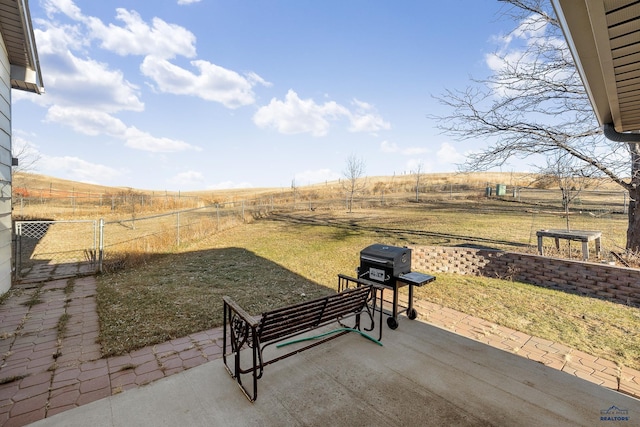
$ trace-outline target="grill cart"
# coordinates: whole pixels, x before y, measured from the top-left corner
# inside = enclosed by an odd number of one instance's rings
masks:
[[[388,326],[392,329],[398,328],[398,314],[405,312],[408,318],[414,320],[417,316],[417,312],[413,306],[413,286],[422,286],[435,280],[434,276],[416,272],[411,272],[411,249],[404,247],[398,247],[380,244],[373,244],[363,249],[360,253],[360,265],[358,269],[358,278],[365,279],[380,284],[384,287],[393,291],[392,311],[387,319]],[[398,289],[405,286],[409,286],[408,306],[399,312],[398,295]]]

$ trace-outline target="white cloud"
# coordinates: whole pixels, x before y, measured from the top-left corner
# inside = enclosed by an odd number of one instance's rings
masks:
[[[391,127],[390,123],[384,120],[375,110],[373,106],[365,102],[354,99],[352,104],[356,106],[356,111],[350,114],[349,118],[351,125],[349,129],[352,132],[366,132],[374,134],[378,131],[383,130],[389,130]]]
[[[154,81],[159,91],[174,94],[196,96],[206,100],[222,103],[225,107],[234,109],[242,106],[254,104],[255,100],[253,89],[256,83],[268,85],[264,80],[254,73],[243,76],[236,72],[203,60],[197,60],[190,62],[199,72],[193,73],[170,62],[160,57],[146,56],[140,68],[143,74]]]
[[[312,99],[301,100],[296,92],[290,89],[287,93],[284,102],[273,98],[269,104],[260,108],[253,116],[254,123],[261,128],[271,127],[284,134],[290,134],[309,133],[317,137],[326,135],[330,127],[330,120],[335,120],[341,117],[349,115],[349,111],[344,107],[332,101],[317,105]]]
[[[116,18],[122,25],[106,24],[97,18],[84,15],[72,0],[46,0],[44,6],[50,19],[37,21],[39,28],[35,30],[41,63],[46,70],[47,97],[28,97],[33,102],[49,108],[45,120],[67,126],[80,133],[88,135],[107,135],[123,140],[127,147],[153,152],[172,152],[198,148],[183,141],[153,135],[121,121],[113,115],[122,111],[142,112],[145,106],[141,99],[141,89],[124,78],[123,72],[87,56],[92,41],[98,40],[101,48],[123,55],[147,55],[140,66],[143,73],[153,81],[160,92],[196,96],[234,108],[255,103],[255,96],[252,89],[257,84],[270,85],[256,73],[249,72],[244,76],[203,60],[195,60],[190,63],[198,70],[196,74],[170,63],[167,59],[177,56],[192,57],[196,55],[194,35],[184,28],[155,18],[148,25],[137,12],[120,8],[116,10]],[[61,16],[71,19],[73,24],[57,22]],[[18,94],[16,100],[27,99]]]
[[[296,185],[305,185],[330,181],[336,180],[340,178],[341,174],[333,171],[329,169],[320,169],[316,170],[308,170],[295,174],[295,179]]]
[[[183,151],[191,149],[199,151],[201,149],[183,141],[160,137],[155,137],[132,126],[127,126],[119,119],[101,111],[71,107],[53,106],[48,111],[45,120],[51,122],[59,123],[70,127],[76,131],[90,136],[107,135],[124,141],[126,146],[140,150],[152,152],[172,152]]]
[[[152,25],[147,24],[136,11],[117,8],[115,19],[124,25],[105,24],[98,18],[86,15],[70,0],[46,0],[43,6],[51,20],[56,14],[61,13],[72,20],[85,25],[87,29],[84,36],[86,41],[93,39],[98,39],[102,48],[120,55],[153,55],[171,59],[177,55],[188,57],[196,57],[195,36],[185,28],[175,24],[168,23],[161,19],[156,17],[152,19]]]
[[[72,0],[44,0],[42,6],[50,19],[54,14],[58,13],[62,13],[72,19],[76,20],[80,20],[83,16],[80,9],[76,6]]]
[[[180,5],[186,5],[200,2],[202,0],[178,0],[177,4]]]
[[[166,181],[172,185],[176,185],[181,188],[192,188],[199,187],[204,181],[204,177],[202,173],[195,171],[189,171],[181,172],[170,179]]]
[[[201,151],[201,148],[189,144],[180,140],[176,140],[164,137],[155,137],[146,132],[140,130],[134,127],[128,127],[121,138],[125,140],[125,145],[131,148],[152,152],[159,152],[168,153],[189,150]]]
[[[38,163],[38,169],[47,174],[58,176],[62,173],[66,175],[68,179],[91,183],[103,183],[121,177],[126,171],[116,169],[103,165],[89,162],[76,157],[69,156],[57,157],[43,156]]]
[[[36,30],[40,59],[47,71],[47,96],[37,100],[41,104],[49,105],[55,104],[81,106],[107,112],[130,111],[142,111],[144,107],[137,87],[126,80],[120,70],[110,70],[108,65],[91,59],[83,59],[75,55],[70,48],[82,48],[82,42],[75,39],[82,35],[52,27],[45,30]]]
[[[535,73],[535,67],[539,60],[538,53],[545,50],[544,45],[561,46],[566,44],[565,40],[548,34],[549,22],[537,15],[531,15],[520,22],[517,28],[506,36],[497,36],[493,39],[499,46],[499,51],[485,55],[485,61],[488,67],[495,75],[499,75],[507,70],[515,67]],[[504,96],[516,95],[520,93],[511,91],[522,83],[512,79],[512,81],[494,85],[493,90],[497,96]],[[569,77],[565,71],[560,70],[553,74],[549,72],[545,75],[546,79],[556,79],[565,83]],[[566,59],[571,61],[571,57]]]
[[[121,8],[116,8],[116,19],[123,22],[124,26],[119,26],[112,24],[105,25],[100,19],[93,17],[88,17],[84,20],[90,31],[92,37],[100,40],[102,48],[116,53],[123,56],[130,55],[138,55],[142,56],[149,55],[169,59],[178,55],[191,58],[196,56],[195,35],[180,25],[170,24],[159,18],[153,18],[151,26],[144,22],[138,13]]]
[[[46,113],[45,121],[53,123],[59,123],[69,127],[75,131],[86,135],[95,136],[102,134],[115,135],[122,135],[126,130],[126,125],[120,120],[107,113],[101,111],[76,107],[66,107],[54,105]]]
[[[350,121],[349,132],[365,132],[374,133],[380,130],[390,129],[390,124],[381,117],[370,104],[358,100],[354,100],[355,111],[351,111],[347,108],[333,101],[329,101],[322,104],[317,103],[312,99],[301,99],[295,91],[291,89],[287,92],[284,100],[272,99],[268,105],[262,107],[254,114],[253,121],[259,128],[273,128],[284,134],[290,134],[309,133],[315,137],[325,136],[329,131],[332,122],[346,118]]]
[[[453,165],[463,163],[465,160],[465,155],[458,152],[454,146],[448,143],[442,143],[439,149],[436,154],[436,157],[439,163],[447,163]]]

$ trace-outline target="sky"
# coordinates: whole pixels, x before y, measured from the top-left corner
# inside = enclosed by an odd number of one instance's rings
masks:
[[[12,142],[15,150],[38,160],[29,171],[69,180],[150,190],[191,191],[229,188],[301,186],[343,178],[350,155],[363,162],[366,176],[392,176],[419,170],[424,173],[455,172],[469,152],[480,149],[486,141],[457,141],[438,130],[432,117],[443,108],[435,98],[449,89],[463,89],[491,72],[491,53],[511,48],[512,38],[506,36],[515,23],[501,16],[501,4],[495,0],[321,0],[258,0],[246,1],[200,0],[29,0],[45,91],[42,95],[12,90]]]

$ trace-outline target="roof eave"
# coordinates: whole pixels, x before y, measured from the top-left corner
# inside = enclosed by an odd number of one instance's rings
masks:
[[[588,8],[586,2],[589,0],[552,0],[552,4],[577,68],[586,90],[593,109],[600,125],[613,122],[612,110],[602,69],[596,39],[594,35]]]
[[[27,66],[11,64],[10,77],[12,88],[32,92],[39,94],[44,93],[44,86],[42,76],[31,19],[28,4],[28,0],[17,0],[17,5],[22,27],[27,59]]]

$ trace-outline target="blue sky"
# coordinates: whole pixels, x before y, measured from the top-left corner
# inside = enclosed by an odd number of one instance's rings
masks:
[[[454,172],[466,153],[482,146],[485,141],[458,142],[439,132],[430,117],[442,108],[434,98],[448,89],[462,89],[470,84],[470,77],[481,78],[490,73],[490,53],[510,48],[504,35],[515,23],[500,18],[500,3],[495,0],[402,1],[378,0],[265,0],[243,1],[201,0],[30,0],[30,6],[46,93],[40,96],[13,90],[13,145],[40,157],[32,171],[65,179],[150,190],[199,190],[246,187],[286,187],[342,178],[348,156],[355,155],[364,161],[367,176],[402,174],[420,167],[423,172]]]

